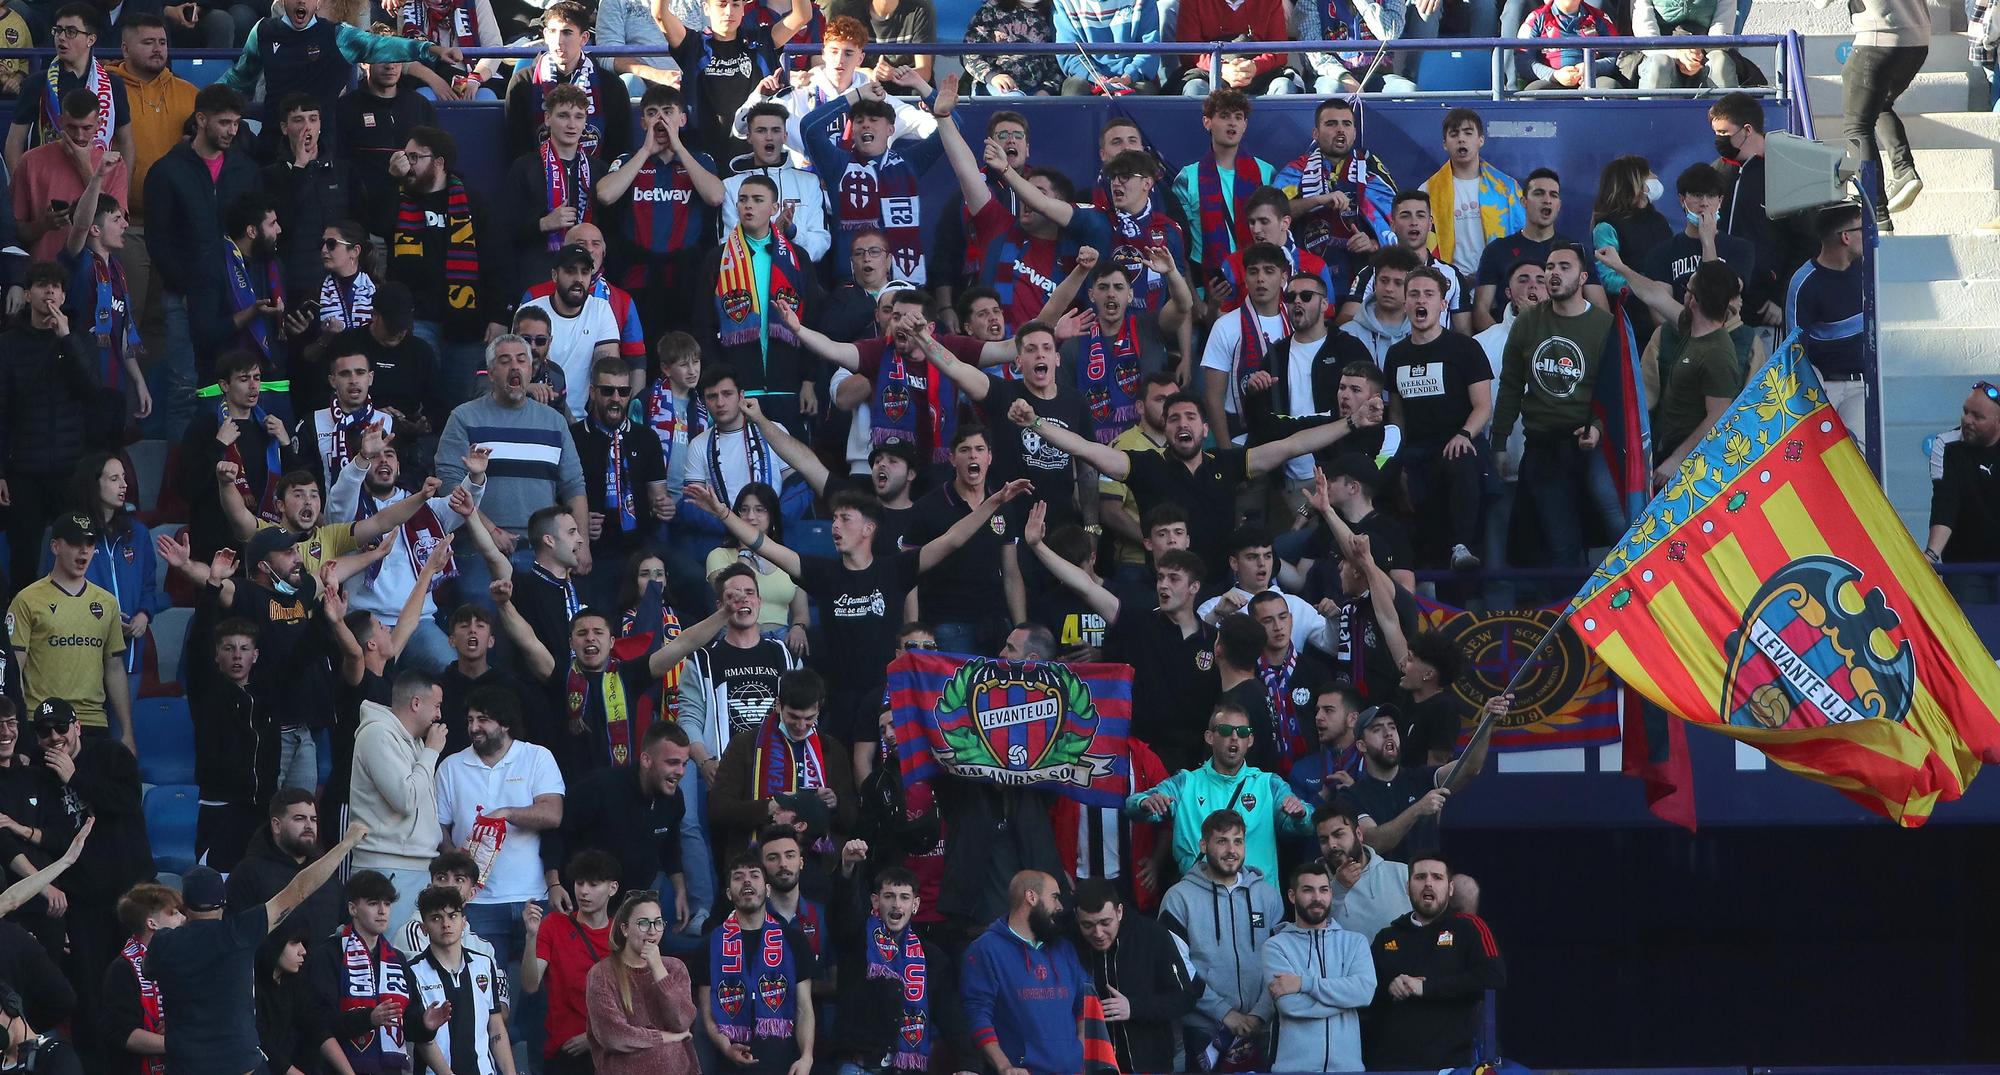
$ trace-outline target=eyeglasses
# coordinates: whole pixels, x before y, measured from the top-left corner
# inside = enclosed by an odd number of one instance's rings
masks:
[[[551,341],[552,337],[548,335],[533,335],[521,334],[520,338],[531,347],[543,347],[548,345]]]
[[[853,248],[850,253],[851,259],[886,257],[887,253],[885,248]]]
[[[1289,303],[1302,303],[1314,301],[1324,297],[1321,292],[1309,290],[1301,291],[1288,291],[1284,293],[1284,299]]]
[[[1254,735],[1253,729],[1247,725],[1241,726],[1230,725],[1232,726],[1213,726],[1208,730],[1212,733],[1225,738],[1231,737],[1249,739]]]
[[[938,649],[938,643],[933,640],[912,639],[902,643],[902,649],[906,651],[934,651]]]
[[[2000,402],[2000,387],[1986,381],[1980,381],[1973,386],[1975,391],[1983,392],[1991,401]]]
[[[436,154],[417,152],[418,153],[404,152],[405,159],[411,163],[413,167],[418,165],[418,162],[427,161],[434,158]]]
[[[322,249],[327,251],[331,251],[343,246],[350,247],[359,247],[358,243],[350,242],[340,238],[334,237],[323,238]]]
[[[79,36],[95,37],[97,35],[92,31],[84,28],[58,25],[52,28],[52,32],[55,37],[62,39],[67,39]]]
[[[635,918],[631,920],[631,924],[635,930],[646,931],[663,930],[666,924],[664,917],[656,917],[654,918]]]
[[[618,398],[622,398],[630,394],[630,385],[604,384],[593,385],[594,390],[601,395]]]

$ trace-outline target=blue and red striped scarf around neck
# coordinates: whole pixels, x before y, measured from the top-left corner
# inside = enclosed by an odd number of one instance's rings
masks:
[[[1249,245],[1250,239],[1246,213],[1241,210],[1264,180],[1258,159],[1240,150],[1233,159],[1231,196],[1225,200],[1220,172],[1212,150],[1203,159],[1196,173],[1203,261],[1217,266],[1228,253]]]

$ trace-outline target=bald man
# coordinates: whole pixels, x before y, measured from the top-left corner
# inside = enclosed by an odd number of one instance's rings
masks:
[[[604,273],[607,244],[601,229],[595,224],[581,223],[573,226],[564,233],[564,244],[583,246],[593,257],[593,280],[590,300],[603,300],[608,305],[619,329],[619,356],[635,369],[633,385],[635,391],[642,384],[647,352],[644,331],[641,322],[638,305],[628,291],[609,282]],[[556,286],[552,278],[533,284],[523,295],[520,305],[524,306],[539,299],[546,305]]]
[[[1084,996],[1093,992],[1090,981],[1058,920],[1064,909],[1056,880],[1045,872],[1028,870],[1017,873],[1009,884],[1007,916],[994,922],[967,950],[962,969],[962,995],[974,1042],[992,1069],[1002,1075],[1058,1075],[1084,1070],[1079,1024]]]

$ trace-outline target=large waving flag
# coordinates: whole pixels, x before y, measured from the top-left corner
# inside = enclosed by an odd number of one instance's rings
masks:
[[[1905,826],[1922,825],[1937,802],[1959,798],[1983,762],[2000,761],[2000,671],[1898,519],[1832,407],[1795,334],[1766,363],[1571,602],[1572,625],[1621,677],[1667,711],[1759,748],[1778,765],[1832,787]]]
[[[1020,662],[928,652],[905,652],[888,665],[888,688],[900,767],[907,785],[946,773],[996,784],[1057,792],[1092,806],[1121,806],[1130,789],[1130,771],[1126,740],[1131,713],[1131,667],[1126,665]]]
[[[1622,293],[1611,301],[1613,324],[1605,352],[1609,360],[1594,383],[1593,412],[1604,432],[1599,446],[1609,468],[1626,518],[1634,517],[1650,498],[1652,475],[1649,402],[1645,397],[1642,356],[1627,306],[1633,299]]]

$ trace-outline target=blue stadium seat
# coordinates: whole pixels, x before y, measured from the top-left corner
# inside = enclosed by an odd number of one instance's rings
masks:
[[[155,868],[160,871],[184,874],[196,864],[195,837],[198,812],[198,789],[190,785],[163,785],[154,787],[146,793],[143,806],[149,840],[153,849]]]
[[[1487,51],[1438,51],[1421,52],[1418,63],[1416,80],[1420,91],[1471,91],[1490,92],[1492,79],[1491,58]]]
[[[785,544],[799,554],[830,558],[838,558],[831,536],[830,521],[810,519],[793,522],[788,520],[786,527]]]
[[[218,80],[231,67],[231,61],[220,59],[205,60],[199,59],[172,59],[169,64],[174,73],[194,85],[196,89],[201,89]]]
[[[157,673],[160,681],[185,684],[182,675],[182,655],[194,612],[192,608],[170,607],[165,609],[153,620],[150,635],[157,656]]]
[[[173,445],[169,441],[156,439],[136,441],[126,447],[125,454],[130,466],[128,498],[142,511],[150,511],[157,507],[159,495],[163,485],[168,456]]]
[[[158,785],[192,784],[195,779],[195,753],[192,723],[187,700],[183,697],[151,697],[139,699],[134,706],[134,733],[140,756],[140,771],[143,782]]]

